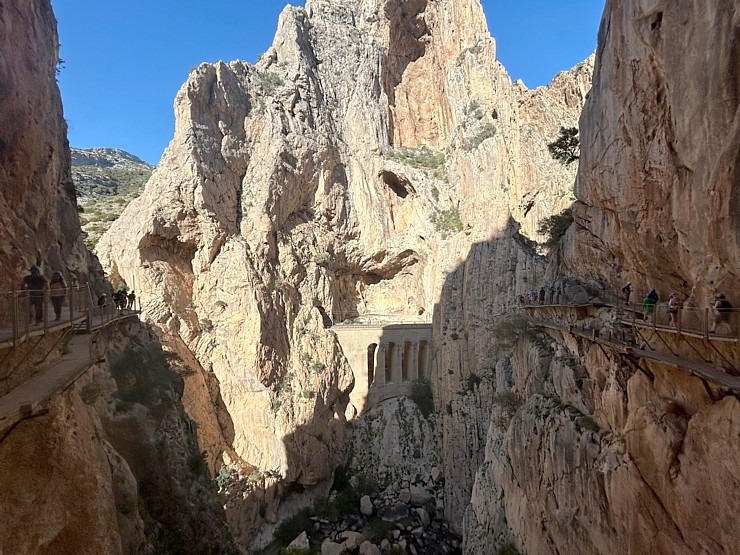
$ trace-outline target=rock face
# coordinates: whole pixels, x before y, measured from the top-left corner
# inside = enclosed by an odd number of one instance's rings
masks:
[[[99,361],[48,401],[48,412],[3,430],[0,439],[0,552],[19,554],[58,553],[100,554],[105,553],[234,551],[234,547],[206,465],[195,443],[191,425],[180,403],[181,382],[145,329],[110,331],[115,325],[96,331],[96,338],[117,361],[111,367]],[[58,60],[56,25],[49,0],[31,2],[11,0],[0,3],[0,229],[3,239],[0,249],[0,327],[8,330],[8,290],[16,289],[29,264],[40,264],[45,272],[62,271],[67,279],[103,288],[99,265],[83,245],[70,172],[70,158],[55,71]],[[0,355],[0,389],[3,395],[39,370],[46,370],[64,348],[66,330],[31,339],[18,347],[5,344]]]
[[[665,299],[671,290],[679,291],[697,306],[706,306],[718,289],[736,292],[740,289],[740,186],[737,61],[734,51],[725,46],[738,43],[738,3],[731,1],[707,7],[689,2],[608,2],[601,28],[593,92],[581,118],[582,153],[576,191],[580,202],[576,211],[579,231],[568,252],[568,263],[616,285],[631,280],[640,294],[655,286]]]
[[[472,441],[486,441],[463,523],[467,553],[489,553],[491,547],[512,543],[526,553],[612,553],[617,543],[632,553],[732,553],[739,539],[736,525],[724,517],[740,513],[738,468],[725,462],[738,456],[738,399],[682,369],[647,360],[633,360],[564,332],[525,330],[514,318],[482,330],[442,317],[441,325],[459,324],[456,333],[468,337],[467,353],[514,338],[514,345],[491,363],[472,366],[482,377],[460,405],[452,398],[453,418],[467,421]],[[689,298],[687,306],[704,308],[718,289],[738,293],[738,117],[737,58],[726,45],[738,44],[737,25],[740,3],[728,2],[708,8],[688,2],[607,2],[600,32],[593,86],[580,121],[581,153],[574,210],[577,224],[565,237],[562,264],[552,264],[548,276],[577,275],[594,286],[616,290],[629,279],[640,295],[651,286],[665,294],[673,288]],[[737,364],[738,348],[670,337],[655,348],[689,359],[699,356],[727,369],[717,352]],[[480,272],[478,256],[465,264],[465,279],[452,280],[442,294],[441,308],[477,301],[465,288],[488,274],[492,265]],[[483,403],[469,401],[474,395],[494,400],[486,430],[479,415],[466,417]],[[567,309],[555,309],[547,317],[565,325],[573,321],[575,315]],[[607,324],[614,311],[605,310],[589,315],[596,328]],[[453,379],[466,368],[450,359]],[[656,345],[657,337],[644,338]]]
[[[31,5],[20,0],[9,0],[0,7],[0,133],[0,226],[5,238],[0,249],[0,265],[5,269],[0,277],[0,291],[16,289],[31,264],[39,264],[45,272],[62,271],[68,279],[74,275],[80,283],[85,283],[91,261],[82,241],[76,209],[75,193],[70,174],[69,152],[59,90],[55,81],[55,72],[59,58],[55,19],[49,1],[36,2]]]
[[[538,220],[569,205],[573,173],[550,158],[546,148],[561,126],[574,126],[590,84],[591,60],[558,77],[550,87],[531,91],[513,83],[497,60],[478,0],[388,1],[309,0],[304,8],[287,7],[281,16],[273,45],[255,66],[240,62],[205,64],[193,71],[175,99],[176,131],[172,142],[141,197],[132,203],[97,246],[111,273],[137,289],[148,320],[158,326],[164,340],[196,370],[185,382],[188,412],[198,423],[199,441],[214,468],[223,463],[277,471],[286,483],[320,484],[345,455],[344,422],[357,412],[348,402],[354,378],[333,333],[326,329],[332,323],[367,313],[430,318],[447,275],[476,252],[472,245],[495,238],[482,266],[493,269],[495,283],[474,287],[480,317],[500,311],[500,305],[542,277],[546,267],[519,232],[535,239]],[[475,446],[458,443],[461,423],[449,423],[447,448],[483,452],[483,433]],[[460,498],[469,493],[478,454],[462,464],[466,478],[459,482]],[[461,312],[445,306],[443,320]],[[440,358],[454,358],[454,351],[440,351]]]

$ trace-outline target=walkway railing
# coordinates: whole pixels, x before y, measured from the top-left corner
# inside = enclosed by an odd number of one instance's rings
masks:
[[[642,304],[626,304],[617,298],[590,300],[587,304],[579,305],[568,303],[549,303],[547,298],[543,304],[538,301],[521,303],[520,307],[544,308],[549,307],[610,307],[616,309],[622,320],[631,324],[649,327],[711,339],[740,341],[740,309],[736,308],[718,310],[714,308],[705,308],[687,307],[678,309],[675,313],[671,313],[667,302],[655,305],[652,311],[646,312]]]
[[[0,292],[0,343],[11,341],[14,346],[32,335],[46,334],[50,329],[54,330],[60,327],[65,327],[77,321],[86,319],[90,305],[90,296],[89,285],[40,291],[20,290],[5,292]]]
[[[111,301],[100,306],[94,303],[89,285],[85,285],[58,289],[32,290],[20,290],[0,292],[0,345],[15,347],[29,338],[42,335],[68,327],[79,327],[89,331],[100,327],[113,320],[139,313],[136,311],[117,307]]]

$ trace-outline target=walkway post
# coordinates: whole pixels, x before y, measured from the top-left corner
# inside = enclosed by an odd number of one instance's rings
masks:
[[[43,318],[44,334],[46,334],[48,330],[48,320],[50,300],[50,293],[49,289],[45,289],[43,295]]]
[[[75,295],[75,288],[73,287],[68,288],[69,294],[69,301],[70,323],[72,323],[74,319],[74,315]]]
[[[19,324],[18,319],[18,296],[16,292],[12,292],[12,306],[13,328],[13,344],[14,348],[17,347],[18,341]]]
[[[708,308],[705,308],[704,315],[704,324],[703,328],[704,338],[708,340]]]

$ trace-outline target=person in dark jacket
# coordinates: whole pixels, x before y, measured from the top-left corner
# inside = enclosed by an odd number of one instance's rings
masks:
[[[43,315],[44,293],[48,286],[48,280],[41,273],[40,268],[36,265],[30,267],[30,274],[23,279],[22,288],[24,290],[29,291],[29,296],[31,307],[33,308],[36,324],[41,324],[43,321]]]
[[[650,322],[650,315],[654,313],[656,304],[657,304],[659,297],[657,292],[655,289],[651,289],[645,297],[643,301],[643,308],[645,321]]]

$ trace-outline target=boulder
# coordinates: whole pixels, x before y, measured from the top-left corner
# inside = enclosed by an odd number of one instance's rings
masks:
[[[372,516],[374,510],[373,503],[371,499],[367,494],[361,498],[360,503],[360,511],[362,515],[368,516]]]

